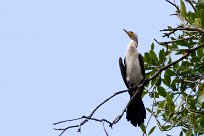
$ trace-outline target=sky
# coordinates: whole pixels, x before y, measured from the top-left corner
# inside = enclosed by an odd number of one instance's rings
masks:
[[[169,25],[174,26],[180,23],[176,17],[169,16],[176,11],[172,6],[163,0],[148,1],[124,0],[103,0],[98,1],[92,0],[21,0],[8,0],[4,1],[0,1],[0,62],[0,105],[1,109],[0,116],[1,123],[0,126],[1,130],[0,134],[4,136],[57,136],[61,133],[52,129],[55,128],[60,128],[75,124],[79,122],[67,123],[57,126],[53,126],[53,123],[63,120],[71,119],[87,115],[100,103],[115,92],[126,89],[121,76],[118,64],[118,57],[124,57],[124,53],[129,40],[123,29],[131,30],[137,33],[139,40],[139,45],[138,49],[142,55],[149,50],[154,38],[162,41],[162,35],[159,31]],[[94,116],[96,118],[105,118],[111,121],[118,115],[119,115],[129,100],[128,93],[124,93],[115,97],[98,110]],[[110,136],[138,135],[142,135],[140,128],[133,127],[124,117],[111,129],[106,125],[107,130]],[[77,133],[77,129],[71,129],[65,132],[62,136],[89,136],[93,135],[105,136],[101,123],[90,121],[82,127],[81,133]],[[151,107],[152,100],[145,97],[143,101],[146,107]],[[165,135],[166,133],[157,130],[152,135]],[[149,125],[149,129],[156,124],[154,120]],[[160,48],[157,44],[155,48],[156,52]],[[147,113],[146,124],[150,113]]]

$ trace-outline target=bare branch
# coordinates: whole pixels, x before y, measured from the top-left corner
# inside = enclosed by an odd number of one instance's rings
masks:
[[[102,122],[103,123],[103,127],[106,134],[108,136],[108,134],[106,130],[105,129],[104,122],[109,123],[107,124],[111,125],[111,122],[107,121],[109,120],[103,119],[92,118],[90,117],[82,116],[82,117],[70,120],[66,120],[66,122],[69,121],[73,121],[83,119],[91,120],[99,122]],[[81,132],[81,125],[73,125],[75,126],[70,126],[65,128],[55,129],[53,130],[59,130],[63,132],[58,136],[61,136],[67,129],[71,128],[78,127],[78,132]],[[64,123],[64,121],[60,121],[62,122],[54,123],[55,124]]]
[[[176,28],[171,28],[160,30],[161,31],[174,31],[174,32],[178,30],[189,31],[193,31],[197,32],[204,33],[204,29],[192,27],[185,27],[187,26],[183,27],[185,26],[181,26]]]
[[[200,84],[204,84],[204,83],[200,82],[202,81],[196,81],[198,80],[194,81],[193,81],[185,79],[182,81],[189,83],[195,83]]]
[[[189,3],[194,10],[196,13],[197,11],[197,10],[191,1],[192,0],[186,0],[188,3],[189,1]]]
[[[84,117],[80,117],[80,118],[73,119],[61,121],[59,122],[53,123],[53,125],[61,124],[62,123],[74,121],[82,119]]]
[[[102,122],[103,126],[103,129],[106,135],[107,136],[109,136],[108,132],[106,130],[104,122]]]
[[[189,113],[192,112],[190,113],[195,113],[204,115],[204,112],[202,111],[196,111],[191,109],[190,110],[187,106],[186,109]]]
[[[163,37],[168,37],[169,39],[169,36],[179,30],[191,32],[195,32],[204,33],[204,29],[193,27],[189,27],[181,25],[175,28],[171,28],[160,30],[161,33],[163,31],[168,33],[164,33]]]
[[[169,39],[169,36],[177,31],[178,30],[167,29],[170,31],[167,33],[163,33],[165,34],[161,37],[168,37]],[[176,27],[178,28],[182,27],[180,26]],[[159,30],[162,31],[164,30]],[[165,30],[167,30],[166,28]]]
[[[186,38],[175,40],[168,41],[162,42],[157,41],[159,40],[154,39],[154,41],[158,43],[160,45],[165,45],[166,46],[171,43],[183,41],[191,39],[196,37],[197,34],[190,36]]]
[[[94,120],[92,117],[97,110],[104,104],[111,99],[117,95],[121,94],[128,91],[129,90],[122,90],[124,91],[120,91],[116,92],[111,96],[106,99],[101,103],[91,112],[89,116],[82,116],[82,117],[70,120],[66,120],[55,123],[52,125],[56,125],[58,124],[67,122],[72,121],[79,120],[85,118],[82,122],[81,120],[81,123],[78,125],[69,126],[65,128],[62,128],[58,129],[54,128],[54,130],[57,130],[62,131],[60,135],[58,136],[60,136],[67,130],[71,128],[75,128],[78,127],[78,132],[82,131],[81,130],[81,126],[85,124],[87,121],[91,119],[92,120]],[[102,120],[106,122],[111,126],[111,123],[108,121],[104,119]],[[98,119],[95,119],[95,121],[96,121],[103,122],[98,120]]]
[[[168,0],[165,0],[172,5],[177,9],[178,13],[180,13],[179,7],[174,3]]]

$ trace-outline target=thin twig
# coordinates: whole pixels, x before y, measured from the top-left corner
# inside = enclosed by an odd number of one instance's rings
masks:
[[[202,33],[204,33],[204,29],[192,27],[178,27],[176,28],[171,28],[160,30],[161,31],[174,31],[174,32],[178,30],[190,31],[194,31]]]
[[[61,124],[62,123],[74,121],[79,120],[83,118],[83,116],[75,119],[66,120],[62,121],[60,121],[52,124],[54,125]]]
[[[179,7],[174,3],[170,2],[172,1],[167,0],[166,1],[172,5],[177,9],[178,13],[180,13]]]
[[[163,45],[167,46],[168,44],[182,41],[188,40],[194,38],[195,38],[196,35],[194,35],[186,38],[175,40],[170,41],[160,42],[158,40],[154,39],[154,41],[156,41],[159,45]]]
[[[192,81],[184,79],[183,81],[189,83],[193,83],[204,84],[204,83],[203,83],[199,81]]]
[[[116,92],[111,96],[106,99],[95,108],[90,114],[87,118],[82,121],[81,122],[79,125],[75,125],[66,127],[67,128],[62,128],[58,129],[54,128],[54,130],[58,130],[62,131],[59,136],[60,136],[67,130],[71,128],[79,127],[78,128],[78,132],[82,131],[81,130],[81,126],[85,124],[94,114],[101,106],[111,99],[117,95],[121,94],[128,91],[129,90],[122,90],[124,91],[120,91]],[[78,120],[87,116],[83,116],[82,117],[70,120],[61,121],[53,124],[54,125],[61,124],[59,123],[64,123],[70,121]],[[109,122],[107,121],[106,121],[107,123]]]
[[[106,135],[107,136],[109,136],[108,132],[106,130],[104,122],[102,122],[103,126],[103,129]]]
[[[178,30],[175,30],[169,29],[169,32],[167,33],[163,33],[165,34],[161,37],[168,37],[169,39],[169,36],[177,31]],[[182,26],[178,26],[177,28],[181,27]],[[162,31],[161,29],[160,31]]]
[[[194,10],[196,13],[197,11],[197,10],[191,1],[192,0],[186,0],[188,3],[189,1],[189,3]]]
[[[152,117],[154,113],[154,105],[156,102],[156,97],[153,98],[153,103],[152,107],[151,111],[152,110],[151,114],[145,127],[146,128],[147,128]],[[143,133],[143,136],[144,136],[145,133],[146,135],[147,136],[146,131]]]

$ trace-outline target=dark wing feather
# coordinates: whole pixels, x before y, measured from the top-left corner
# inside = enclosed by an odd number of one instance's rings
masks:
[[[144,80],[145,78],[145,73],[144,62],[143,57],[140,53],[139,55],[139,59],[141,68],[142,75],[143,73]]]
[[[124,65],[121,57],[119,59],[119,64],[122,77],[125,84],[128,89],[128,85],[126,79],[126,68],[125,63]],[[124,59],[124,61],[125,61],[125,60]]]

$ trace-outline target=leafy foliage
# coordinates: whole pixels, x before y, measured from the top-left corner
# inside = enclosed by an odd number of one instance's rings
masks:
[[[200,135],[204,134],[204,51],[203,47],[198,49],[193,52],[188,56],[175,63],[173,62],[187,53],[191,49],[204,44],[204,0],[193,1],[187,0],[186,1],[180,0],[180,4],[179,9],[177,14],[181,20],[181,25],[175,28],[169,26],[168,28],[160,31],[164,31],[164,37],[168,37],[171,41],[163,42],[159,42],[155,40],[159,45],[152,43],[150,52],[145,53],[144,57],[146,72],[146,77],[149,78],[153,76],[157,71],[162,69],[163,67],[172,63],[174,64],[167,69],[164,69],[161,74],[160,74],[149,83],[146,87],[149,97],[153,99],[153,105],[152,109],[147,108],[147,111],[156,119],[158,128],[162,131],[168,131],[177,127],[181,128],[180,136],[185,135],[189,136],[194,135]],[[154,51],[155,46],[160,46],[161,45],[162,49],[158,53]],[[155,126],[153,126],[147,135],[151,135],[155,129]],[[177,8],[178,6],[174,3],[168,2]],[[186,9],[191,6],[193,10],[188,10]],[[146,129],[143,128],[143,131],[146,135]]]

